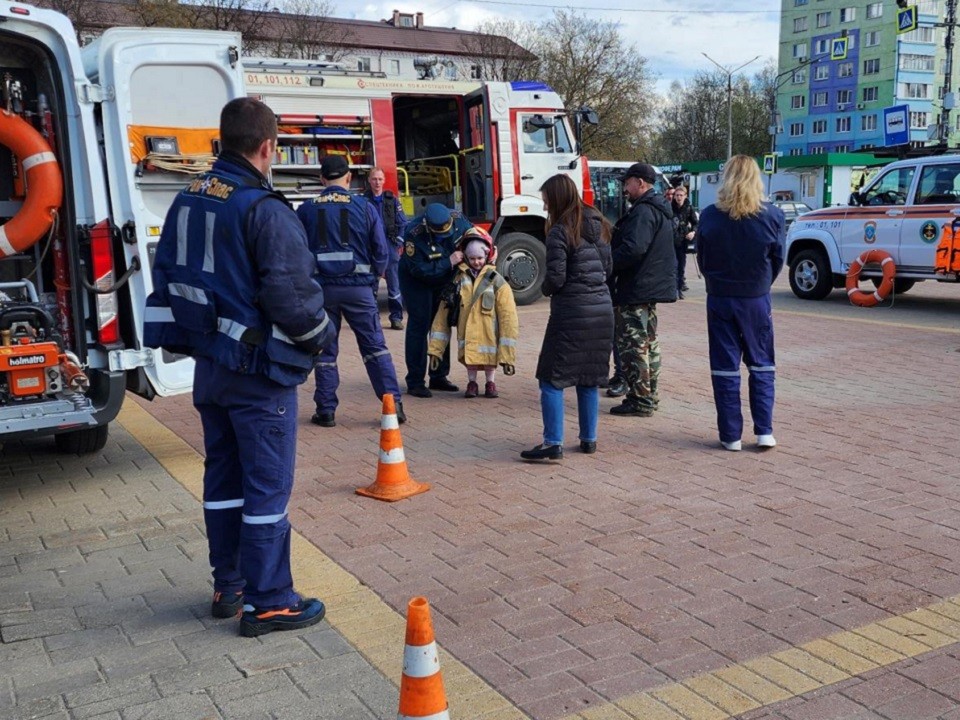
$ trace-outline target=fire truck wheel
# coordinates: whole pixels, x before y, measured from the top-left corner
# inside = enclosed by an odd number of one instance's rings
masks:
[[[789,280],[791,288],[795,295],[801,299],[820,300],[828,296],[833,288],[833,280],[829,261],[825,253],[818,249],[806,249],[797,254],[790,266]]]
[[[107,442],[109,425],[105,424],[93,428],[89,428],[55,435],[55,441],[58,452],[65,454],[86,454],[102,450]]]
[[[546,251],[543,241],[531,235],[520,232],[511,232],[502,236],[497,243],[498,255],[497,270],[509,283],[514,294],[517,305],[525,305],[533,303],[541,297],[541,287],[546,271]]]
[[[914,287],[916,281],[908,278],[894,278],[893,292],[896,294],[901,294],[907,292]],[[879,288],[882,282],[882,278],[870,278],[875,288]]]

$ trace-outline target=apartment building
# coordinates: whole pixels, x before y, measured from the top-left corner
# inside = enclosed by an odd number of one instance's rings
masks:
[[[908,33],[897,35],[897,7],[893,0],[782,0],[779,57],[779,71],[785,78],[777,93],[777,150],[785,155],[797,155],[855,151],[884,145],[883,109],[895,105],[908,104],[911,145],[921,146],[928,140],[928,127],[939,122],[944,68],[943,29],[922,25],[942,21],[945,3],[940,0],[923,0],[918,3],[920,27]],[[960,111],[950,117],[955,131]],[[958,81],[956,72],[953,77],[955,87]]]

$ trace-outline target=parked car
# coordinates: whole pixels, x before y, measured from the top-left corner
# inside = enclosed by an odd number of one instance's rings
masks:
[[[813,210],[810,206],[804,203],[791,201],[774,201],[773,204],[781,209],[784,213],[786,221],[786,226],[789,227],[797,217]]]

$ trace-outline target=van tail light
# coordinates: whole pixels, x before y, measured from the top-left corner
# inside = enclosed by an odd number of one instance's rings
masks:
[[[594,205],[595,197],[594,191],[591,184],[587,158],[586,156],[581,156],[581,163],[583,187],[583,200],[586,205]]]
[[[95,296],[97,316],[98,337],[100,344],[107,345],[117,343],[119,339],[118,302],[115,291],[105,292],[113,288],[115,279],[112,246],[113,234],[109,220],[103,220],[90,229],[90,241],[93,276],[93,284],[99,292]]]

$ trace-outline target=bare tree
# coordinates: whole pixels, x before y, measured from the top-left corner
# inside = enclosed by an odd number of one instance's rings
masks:
[[[106,7],[98,0],[35,0],[37,6],[53,10],[65,15],[71,20],[78,38],[81,44],[92,35],[99,34],[107,17]]]
[[[485,21],[477,26],[475,35],[467,36],[463,44],[468,57],[469,64],[480,68],[481,77],[486,80],[511,82],[510,81],[537,79],[540,69],[540,61],[534,50],[541,43],[541,28],[535,23],[502,18],[494,20]]]
[[[330,18],[335,7],[330,0],[286,0],[280,8],[280,13],[271,13],[268,22],[271,39],[266,45],[267,52],[272,55],[305,59],[314,59],[326,56],[335,61],[340,60],[348,52],[355,35],[348,27]]]
[[[536,51],[542,62],[541,77],[563,97],[568,108],[590,106],[599,114],[600,124],[584,126],[584,151],[599,157],[637,159],[649,152],[655,96],[647,61],[633,46],[626,47],[615,23],[594,19],[571,10],[557,10],[551,20],[544,24]]]
[[[130,9],[133,21],[144,27],[159,27],[182,28],[196,27],[196,19],[194,13],[180,4],[178,0],[135,0]]]

